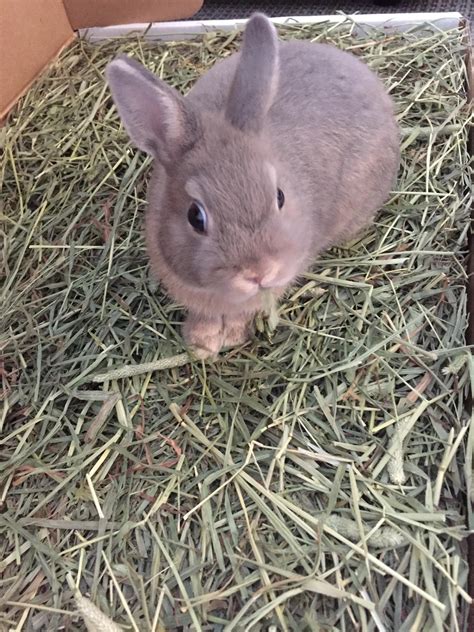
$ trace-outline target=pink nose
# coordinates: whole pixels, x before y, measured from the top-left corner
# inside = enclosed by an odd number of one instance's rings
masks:
[[[275,278],[274,270],[268,270],[264,272],[258,272],[248,271],[244,276],[245,280],[254,284],[258,286],[263,289],[267,288],[271,288]]]
[[[263,278],[264,275],[260,273],[247,273],[244,278],[248,281],[260,286],[262,282]]]
[[[271,288],[275,283],[279,270],[278,264],[272,259],[267,260],[255,263],[254,265],[242,270],[236,279],[240,278],[248,287],[248,283],[263,289]]]

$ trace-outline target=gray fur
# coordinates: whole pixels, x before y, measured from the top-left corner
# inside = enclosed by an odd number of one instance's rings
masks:
[[[249,132],[260,132],[264,125],[265,119],[277,88],[278,78],[278,41],[274,26],[262,15],[256,15],[248,24],[245,32],[240,62],[235,71],[226,101],[225,114],[227,120],[238,129]]]
[[[133,143],[140,149],[156,158],[163,164],[168,164],[192,147],[199,135],[199,126],[191,107],[185,106],[183,97],[174,89],[156,77],[136,61],[124,55],[120,55],[109,64],[106,71],[106,78],[122,121]]]

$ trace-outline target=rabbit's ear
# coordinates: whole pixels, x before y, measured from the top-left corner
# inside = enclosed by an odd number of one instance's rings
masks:
[[[256,13],[249,20],[246,27],[239,61],[231,87],[225,113],[227,120],[234,126],[243,131],[256,132],[260,131],[277,89],[279,57],[278,52],[278,40],[276,31],[270,20],[262,14]]]
[[[193,144],[197,135],[197,122],[181,95],[147,70],[139,63],[121,54],[106,67],[106,78],[119,114],[131,140],[140,149],[153,156],[163,163],[170,162]]]

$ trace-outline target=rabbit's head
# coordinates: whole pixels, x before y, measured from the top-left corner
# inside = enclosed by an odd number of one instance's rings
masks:
[[[108,65],[107,77],[117,108],[130,137],[136,146],[153,156],[157,164],[150,188],[147,230],[147,242],[150,259],[172,293],[191,308],[197,292],[207,300],[238,307],[253,299],[264,289],[279,289],[287,285],[305,266],[311,237],[311,228],[298,202],[298,193],[288,174],[280,167],[279,156],[272,153],[268,137],[267,113],[278,90],[278,42],[275,29],[267,18],[257,14],[248,23],[233,79],[221,110],[203,110],[132,60],[121,56]]]

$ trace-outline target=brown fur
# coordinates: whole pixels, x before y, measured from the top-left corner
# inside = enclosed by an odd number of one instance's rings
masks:
[[[149,189],[146,223],[147,247],[153,271],[176,299],[191,311],[184,332],[188,344],[215,354],[223,346],[244,340],[248,322],[261,307],[259,281],[279,296],[288,284],[304,271],[319,252],[353,235],[369,223],[387,197],[396,176],[399,159],[399,136],[390,99],[376,76],[355,57],[330,46],[299,41],[279,42],[270,21],[258,13],[248,23],[241,52],[217,64],[199,80],[185,99],[133,62],[128,69],[125,57],[111,63],[107,75],[117,106],[131,137],[139,147],[155,156],[156,162]],[[208,220],[208,234],[199,234],[188,224],[187,209],[196,199],[205,207]],[[277,186],[285,193],[284,209],[277,208]]]

